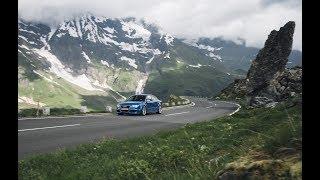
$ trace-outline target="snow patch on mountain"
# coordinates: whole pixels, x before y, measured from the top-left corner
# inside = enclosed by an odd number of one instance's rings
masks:
[[[48,78],[44,75],[40,73],[35,70],[33,70],[33,72],[41,77],[45,80],[49,82],[53,83],[61,87],[64,87],[62,85],[53,80],[51,76],[49,77],[51,78]]]
[[[153,55],[153,57],[149,59],[146,63],[147,64],[149,64],[153,61],[154,57]]]
[[[107,27],[106,27],[104,28],[103,29],[112,34],[117,31],[113,28]]]
[[[170,53],[168,53],[163,57],[166,59],[170,59]]]
[[[29,31],[21,28],[20,31],[25,32],[39,36],[38,35],[38,34],[32,31]]]
[[[64,30],[64,31],[68,32],[68,34],[72,37],[79,37],[77,30],[75,27],[76,27],[73,21],[69,21],[68,23],[63,23],[60,28],[60,30]]]
[[[188,65],[188,66],[196,68],[200,68],[202,65],[198,63],[197,65]]]
[[[213,53],[222,49],[222,47],[218,47],[218,48],[202,44],[199,44],[193,40],[185,40],[184,42],[192,46],[196,47],[200,49],[205,50],[209,52],[210,53],[206,54],[205,55],[210,57],[215,60],[220,60],[218,61],[222,62],[222,57],[217,54],[215,54]]]
[[[165,39],[165,43],[166,41],[167,45],[172,45],[172,43],[174,39],[174,37],[168,34],[167,33],[164,37]]]
[[[80,21],[80,19],[76,19],[75,23],[76,27],[76,29],[78,36],[82,39],[83,34],[82,33]]]
[[[18,37],[22,39],[27,42],[28,42],[28,39],[25,37],[21,35],[18,35]]]
[[[138,66],[137,67],[136,60],[129,58],[125,56],[122,56],[120,59],[124,61],[127,61],[129,65],[135,68],[136,70]]]
[[[100,87],[101,88],[110,90],[114,92],[123,99],[126,99],[126,97],[125,97],[118,92],[116,91],[110,86],[106,83],[102,83],[102,84],[98,82],[100,81],[96,80],[92,83],[92,84],[96,86],[96,87]],[[120,100],[115,97],[111,95],[115,100],[119,101]]]
[[[222,62],[222,58],[218,55],[215,54],[211,52],[208,54],[205,55],[208,56],[212,58],[217,59],[221,62]]]
[[[160,55],[162,52],[158,49],[154,49],[153,52],[154,55]]]
[[[39,102],[35,102],[31,96],[31,98],[24,96],[19,96],[18,98],[18,102],[23,103],[25,103],[33,105],[39,105],[41,107],[45,106],[47,104]]]
[[[81,53],[85,59],[86,59],[88,63],[91,63],[91,60],[83,50],[82,53]]]
[[[204,44],[200,44],[196,46],[200,49],[203,49],[207,50],[211,52],[214,52],[215,50],[215,48],[210,46],[202,45]]]
[[[142,79],[139,80],[135,93],[138,94],[142,94],[144,90],[144,88],[148,79],[148,74],[145,74]]]
[[[99,61],[102,63],[100,64],[107,65],[105,66],[110,67],[108,62],[103,60]]]
[[[120,46],[122,50],[131,52],[135,52],[140,50],[140,48],[138,48],[138,45],[134,43],[132,44],[122,42],[118,45]]]
[[[28,47],[22,44],[23,45],[19,45],[19,47],[29,50],[30,50]]]
[[[148,42],[151,35],[151,32],[146,29],[141,25],[136,22],[131,21],[127,22],[121,20],[122,28],[123,31],[127,32],[127,34],[126,36],[130,38],[141,38],[145,41]]]
[[[84,74],[82,74],[78,76],[74,76],[70,73],[73,72],[68,68],[69,69],[65,69],[65,67],[60,61],[57,57],[48,51],[43,49],[35,49],[35,52],[41,56],[46,58],[51,64],[50,71],[57,75],[57,76],[62,78],[69,82],[87,90],[92,91],[103,91],[103,90],[95,88],[91,85],[90,79]]]
[[[66,34],[67,33],[60,33],[56,34],[56,36],[60,38]]]

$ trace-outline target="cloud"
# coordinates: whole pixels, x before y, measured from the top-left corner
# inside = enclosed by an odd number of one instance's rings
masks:
[[[292,20],[296,22],[296,27],[294,37],[293,48],[302,50],[302,9],[301,0],[244,0],[242,1],[236,0],[136,0],[132,1],[128,0],[63,0],[19,0],[18,5],[19,16],[28,20],[38,21],[51,24],[55,24],[67,19],[87,12],[112,18],[133,16],[139,18],[143,18],[160,26],[166,31],[176,36],[185,38],[212,37],[222,36],[226,39],[235,40],[240,37],[246,40],[248,46],[262,47],[269,33],[274,29],[278,30],[282,26],[288,21]]]

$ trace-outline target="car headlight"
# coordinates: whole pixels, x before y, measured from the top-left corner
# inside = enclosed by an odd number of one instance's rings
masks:
[[[132,105],[131,107],[135,108],[139,108],[141,106],[139,105]]]
[[[118,103],[117,105],[117,109],[119,109],[121,107]]]

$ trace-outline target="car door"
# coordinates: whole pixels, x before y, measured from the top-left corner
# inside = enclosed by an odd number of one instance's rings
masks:
[[[152,96],[153,102],[154,112],[158,112],[158,111],[160,104],[160,100],[158,99],[154,96]]]
[[[146,98],[146,102],[147,112],[154,112],[154,103],[152,98],[149,94]]]

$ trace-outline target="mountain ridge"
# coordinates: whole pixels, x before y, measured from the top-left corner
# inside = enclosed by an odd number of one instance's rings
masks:
[[[71,87],[76,86],[73,90],[76,95],[81,88],[93,95],[100,94],[107,96],[113,95],[114,103],[125,98],[122,94],[139,93],[143,92],[145,87],[150,90],[158,86],[158,81],[168,81],[160,74],[173,70],[180,71],[184,74],[189,73],[186,68],[193,68],[197,70],[192,73],[200,73],[207,72],[208,76],[217,74],[216,71],[219,71],[223,80],[217,87],[206,87],[207,85],[196,83],[194,87],[190,87],[192,92],[203,95],[211,95],[208,90],[204,94],[195,89],[210,89],[214,91],[213,94],[217,93],[233,79],[240,76],[224,62],[225,57],[219,55],[219,51],[224,48],[210,46],[199,43],[195,45],[186,44],[183,40],[170,35],[154,24],[149,24],[143,20],[134,18],[109,18],[90,15],[86,15],[67,20],[61,23],[56,27],[52,27],[40,23],[28,22],[22,19],[18,19],[18,40],[19,74],[20,78],[19,83],[20,89],[27,88],[23,82],[27,81],[32,85],[34,80],[39,79],[51,84],[50,86],[57,86],[57,79],[71,85]],[[22,89],[18,96],[32,98],[39,90],[30,91],[27,95]],[[177,93],[183,95],[180,90],[169,90],[168,93]],[[153,74],[156,81],[149,80],[149,74]],[[202,68],[207,66],[212,67],[210,72]],[[206,80],[215,79],[215,77],[204,77]],[[41,98],[46,100],[47,95],[42,95]],[[172,85],[166,88],[175,89]],[[170,95],[165,93],[164,99]],[[155,92],[148,91],[150,94]]]

